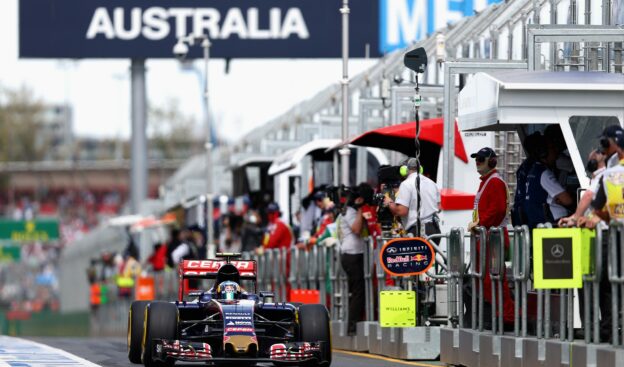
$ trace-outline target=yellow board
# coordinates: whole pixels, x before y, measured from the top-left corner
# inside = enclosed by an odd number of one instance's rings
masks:
[[[581,240],[582,238],[581,247],[582,275],[591,273],[593,269],[594,254],[595,238],[595,230],[583,229],[581,231]]]
[[[533,257],[535,289],[550,289],[583,288],[582,275],[590,273],[591,265],[592,243],[595,236],[591,230],[575,228],[535,228],[533,232]]]
[[[383,327],[416,327],[416,295],[414,291],[382,291],[380,294],[380,325]]]

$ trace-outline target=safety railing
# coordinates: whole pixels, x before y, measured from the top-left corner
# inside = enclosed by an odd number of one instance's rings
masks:
[[[472,288],[471,301],[471,328],[475,330],[483,331],[484,303],[484,298],[482,294],[480,297],[478,292],[482,292],[484,288],[484,275],[483,270],[485,266],[486,251],[477,251],[478,247],[486,243],[486,229],[483,227],[478,227],[474,229],[470,238],[470,258],[469,275],[471,279]],[[478,300],[478,308],[477,305],[477,298]]]
[[[533,247],[531,232],[527,226],[508,229],[497,227],[490,228],[476,227],[469,235],[469,261],[465,264],[463,241],[450,240],[447,257],[448,274],[449,324],[455,328],[467,328],[482,332],[489,332],[493,335],[503,335],[505,331],[503,286],[506,280],[513,292],[513,337],[534,337],[538,339],[556,339],[569,342],[574,341],[574,289],[534,289],[532,258]],[[611,346],[624,346],[624,299],[624,223],[614,222],[609,225],[607,242],[603,230],[597,230],[590,247],[589,272],[583,275],[583,296],[579,301],[582,307],[583,341],[587,344],[599,344],[604,341],[604,326],[601,334],[601,280],[604,284],[604,267],[608,265],[608,278],[611,294]],[[491,307],[491,328],[484,319],[485,301],[485,271],[490,278],[491,296],[487,301]],[[510,245],[509,261],[505,261],[507,235]],[[470,288],[465,291],[463,283],[466,275],[470,282]],[[464,306],[470,319],[469,325],[465,325]],[[470,296],[467,304],[463,298],[466,294]],[[608,249],[608,257],[604,252],[603,248]],[[546,224],[540,228],[552,228]],[[452,232],[449,237],[458,236]]]
[[[491,284],[491,304],[493,309],[491,313],[491,317],[492,333],[503,334],[503,285],[505,268],[504,257],[505,230],[499,227],[493,228],[489,231],[487,241],[490,252],[490,263],[489,272]],[[496,312],[493,311],[496,307]]]
[[[514,335],[526,337],[527,333],[528,289],[529,285],[531,268],[530,260],[531,244],[531,236],[529,228],[526,225],[521,227],[516,227],[513,233],[512,256],[512,275],[510,280],[514,282]]]
[[[464,277],[465,273],[464,252],[464,235],[462,230],[458,228],[453,228],[449,234],[448,247],[448,257],[447,261],[448,269],[448,280],[447,284],[448,290],[448,312],[449,320],[452,326],[464,328],[463,295]]]
[[[610,282],[611,290],[611,299],[612,307],[611,311],[612,323],[612,344],[615,346],[622,346],[624,343],[624,315],[620,315],[620,311],[618,305],[622,305],[621,311],[624,311],[624,250],[622,246],[624,239],[624,223],[620,222],[612,222],[609,227],[609,242],[608,247],[609,251],[608,268],[608,278]],[[597,245],[596,248],[601,247]]]

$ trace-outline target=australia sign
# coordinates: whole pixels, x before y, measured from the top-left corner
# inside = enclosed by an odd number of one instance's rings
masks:
[[[341,57],[341,25],[340,2],[332,0],[86,0],[21,0],[19,4],[20,34],[20,57],[35,58],[173,58],[172,48],[179,37],[206,35],[212,40],[211,55],[217,58]],[[356,57],[364,57],[366,50],[370,50],[370,56],[380,56],[377,34],[378,24],[377,0],[362,0],[354,3],[350,13],[350,27],[353,31],[350,38],[350,55]],[[198,46],[188,57],[201,57],[201,50]]]
[[[435,253],[432,246],[426,239],[420,238],[398,238],[387,242],[382,248],[380,252],[380,263],[385,272],[393,276],[407,276],[418,275],[426,272],[433,265],[435,257]]]
[[[19,0],[19,53],[21,58],[173,58],[172,48],[178,38],[191,35],[207,35],[212,41],[211,56],[218,58],[339,58],[342,53],[342,16],[340,12],[342,2],[338,0]],[[352,0],[349,4],[349,56],[354,57],[377,57],[428,37],[438,30],[499,0]],[[201,49],[193,47],[189,58],[201,57]]]

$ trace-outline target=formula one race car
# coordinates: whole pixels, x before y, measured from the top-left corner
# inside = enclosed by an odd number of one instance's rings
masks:
[[[217,254],[217,260],[184,260],[179,267],[180,286],[178,300],[174,302],[152,301],[136,301],[132,303],[128,318],[128,357],[132,363],[142,363],[146,366],[173,366],[175,361],[202,362],[213,365],[230,365],[242,366],[268,362],[277,365],[329,366],[331,362],[331,341],[328,312],[325,306],[318,304],[300,304],[265,302],[274,296],[264,291],[256,294],[256,262],[248,260],[230,260],[240,254]],[[208,291],[187,291],[189,281],[197,282],[193,279],[214,279],[214,283]],[[246,282],[254,292],[249,294],[240,286],[241,282]]]

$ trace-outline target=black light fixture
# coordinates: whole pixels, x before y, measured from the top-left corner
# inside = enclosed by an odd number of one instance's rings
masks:
[[[420,47],[406,53],[404,56],[404,65],[409,69],[417,73],[424,73],[426,69],[427,65],[427,54],[424,48]]]

